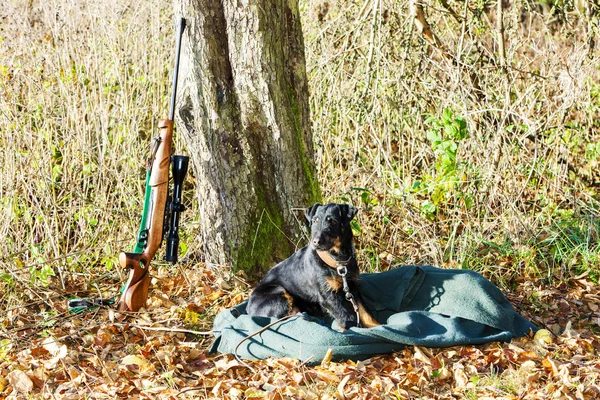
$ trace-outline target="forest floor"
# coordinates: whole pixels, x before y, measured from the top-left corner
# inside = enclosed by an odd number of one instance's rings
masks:
[[[585,275],[551,286],[526,279],[515,283],[511,291],[503,290],[517,310],[543,330],[534,337],[517,338],[511,342],[437,349],[410,346],[399,352],[378,356],[364,361],[327,362],[311,367],[292,359],[241,362],[232,355],[209,354],[212,320],[219,311],[237,304],[249,296],[251,288],[240,276],[226,276],[198,265],[191,269],[170,269],[159,267],[155,272],[147,310],[121,320],[112,309],[104,308],[77,314],[69,313],[65,296],[53,291],[31,293],[39,302],[9,311],[0,335],[0,399],[25,398],[69,399],[92,398],[259,398],[272,399],[295,398],[303,399],[386,398],[482,398],[531,399],[558,398],[585,399],[600,397],[600,313],[600,289]],[[87,284],[82,276],[81,281],[69,281],[65,292],[81,294]],[[50,307],[62,312],[51,318],[48,313]]]
[[[300,0],[316,160],[324,200],[349,203],[361,208],[357,252],[363,271],[383,271],[392,264],[428,264],[477,270],[498,285],[521,314],[543,329],[539,334],[504,343],[436,349],[416,347],[358,362],[327,362],[313,367],[288,358],[242,363],[232,355],[208,354],[214,316],[249,297],[251,286],[244,277],[189,261],[174,269],[154,264],[148,310],[121,319],[108,307],[77,314],[68,311],[68,298],[117,294],[125,278],[117,269],[119,252],[137,233],[143,196],[144,164],[156,122],[168,107],[174,47],[173,4],[165,1],[71,1],[12,0],[3,4],[0,31],[0,318],[0,399],[205,398],[333,398],[600,399],[600,270],[600,50],[596,2],[574,2],[546,11],[530,2],[392,1]],[[200,220],[192,168],[186,189],[186,212],[181,225],[181,251],[187,255],[197,251]],[[428,23],[437,39],[432,45],[409,16],[423,4],[421,23]],[[499,28],[496,4],[504,5],[504,28]]]

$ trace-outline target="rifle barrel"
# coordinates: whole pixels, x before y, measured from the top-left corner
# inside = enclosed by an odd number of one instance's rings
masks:
[[[174,117],[176,97],[178,78],[179,65],[180,61],[181,45],[182,36],[185,29],[186,24],[186,20],[182,17],[179,22],[178,28],[177,41],[176,48],[177,46],[173,76],[173,83],[172,94],[169,112],[169,120],[173,121]]]

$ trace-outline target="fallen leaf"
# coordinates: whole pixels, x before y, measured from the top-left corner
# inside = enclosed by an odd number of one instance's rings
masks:
[[[342,399],[345,399],[344,390],[345,385],[347,384],[351,377],[350,375],[346,375],[342,380],[338,386],[337,389],[338,393]]]
[[[126,365],[136,365],[141,366],[146,365],[147,361],[144,357],[135,355],[127,355],[121,360],[121,364]]]
[[[222,289],[227,290],[231,290],[232,288],[232,286],[226,281],[223,278],[219,277],[216,281],[215,283]]]
[[[32,380],[28,377],[26,373],[20,370],[14,370],[7,375],[8,380],[15,391],[26,394],[31,392],[33,388],[33,384]]]
[[[303,382],[304,378],[304,375],[301,373],[298,372],[294,373],[292,377],[292,381],[297,385],[299,385]]]
[[[5,390],[8,385],[9,382],[8,381],[6,378],[0,376],[0,393],[1,393]]]
[[[321,363],[322,368],[323,367],[327,367],[330,363],[332,358],[333,352],[332,348],[329,348],[326,353]]]
[[[259,390],[255,388],[248,388],[244,393],[244,394],[246,397],[247,398],[261,398],[265,397],[266,393],[263,391]]]
[[[542,366],[543,366],[545,372],[551,376],[555,376],[558,372],[558,370],[555,361],[554,361],[549,358],[545,358],[542,362]]]
[[[58,341],[53,338],[49,337],[43,340],[42,345],[44,349],[45,349],[54,356],[55,356],[61,351],[61,347]]]
[[[534,339],[535,340],[543,344],[551,344],[554,342],[554,338],[553,334],[549,331],[545,329],[541,329],[536,332]]]
[[[49,354],[49,351],[43,347],[34,347],[30,349],[30,353],[32,357],[38,358],[45,355]]]
[[[224,293],[220,290],[217,290],[206,296],[207,300],[214,301],[221,297],[223,294]]]
[[[452,377],[452,373],[445,367],[440,368],[442,369],[435,370],[437,371],[434,377],[436,379],[442,381]]]
[[[234,359],[228,361],[227,359],[222,359],[215,362],[215,366],[220,370],[227,371],[232,368],[237,367],[240,365],[238,361]]]
[[[426,364],[431,364],[431,361],[418,346],[414,346],[414,359]]]
[[[383,384],[382,386],[382,382],[381,378],[377,375],[375,375],[369,385],[372,389],[377,391],[381,391]]]
[[[599,386],[595,384],[590,384],[586,391],[588,393],[592,392],[591,393],[597,396],[600,396],[600,388]]]
[[[577,334],[573,331],[572,326],[572,321],[568,321],[563,332],[561,336],[563,336],[567,338],[572,338],[572,337]]]
[[[455,382],[455,387],[460,388],[462,388],[466,386],[468,382],[468,379],[464,371],[464,366],[460,363],[456,363],[453,367],[453,371]]]
[[[524,362],[523,362],[519,370],[521,372],[525,374],[527,374],[535,370],[537,366],[535,362],[536,361],[529,360]]]
[[[76,379],[81,376],[81,375],[80,371],[76,368],[72,366],[67,371],[71,379],[72,380]]]
[[[315,369],[316,376],[320,378],[322,380],[327,383],[337,383],[341,379],[332,372],[331,371],[319,368]]]
[[[539,360],[540,358],[537,354],[531,351],[527,351],[520,353],[517,357],[517,362],[522,363],[526,362],[530,360]]]

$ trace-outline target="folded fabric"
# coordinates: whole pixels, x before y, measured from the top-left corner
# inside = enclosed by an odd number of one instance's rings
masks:
[[[406,266],[380,273],[360,275],[360,291],[372,315],[383,325],[373,328],[353,328],[343,332],[337,329],[335,322],[301,314],[280,322],[243,342],[246,337],[260,330],[277,319],[264,317],[250,316],[245,313],[246,302],[216,315],[213,328],[216,338],[211,347],[210,352],[233,353],[240,342],[237,355],[244,359],[256,360],[271,357],[291,357],[314,364],[320,362],[331,347],[334,360],[362,360],[378,354],[394,352],[402,349],[406,345],[416,345],[430,347],[445,347],[486,343],[496,341],[507,341],[536,331],[537,327],[517,313],[511,304],[496,286],[474,271],[442,269],[430,266]]]

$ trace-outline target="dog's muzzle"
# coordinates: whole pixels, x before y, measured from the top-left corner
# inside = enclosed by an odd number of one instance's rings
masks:
[[[340,238],[325,234],[317,237],[312,238],[311,243],[313,247],[317,250],[329,251],[332,250],[339,251],[340,242]]]

